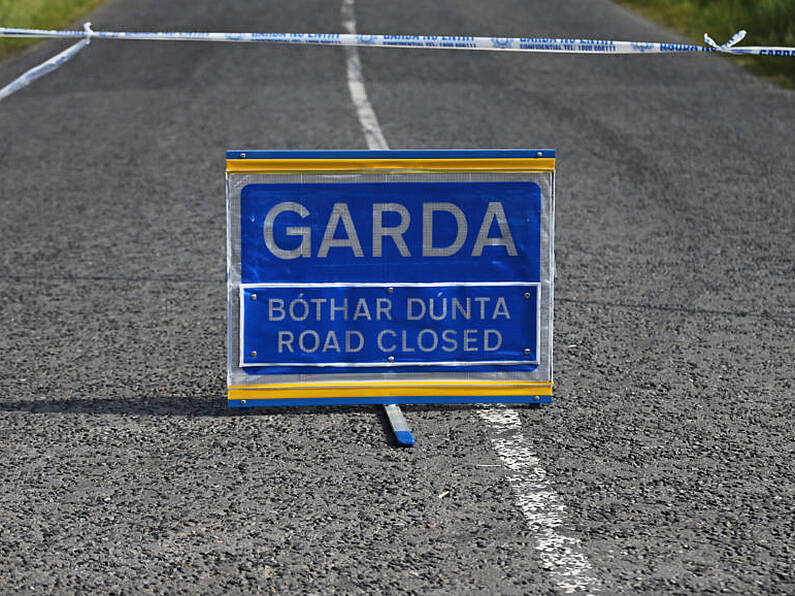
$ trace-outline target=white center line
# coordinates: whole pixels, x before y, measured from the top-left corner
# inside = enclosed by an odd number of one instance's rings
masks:
[[[592,567],[586,556],[579,540],[568,532],[564,534],[566,509],[536,454],[525,439],[518,411],[503,407],[490,407],[478,410],[479,415],[488,425],[491,431],[491,444],[510,472],[507,478],[517,502],[536,541],[536,549],[543,567],[548,570],[555,585],[565,593],[583,592],[590,593],[600,592],[600,585],[592,571]]]
[[[358,49],[356,46],[345,46],[348,87],[361,125],[366,139],[367,145],[370,150],[385,150],[389,149],[380,127],[377,117],[368,99],[364,83]],[[342,25],[344,30],[351,35],[356,35],[356,26],[354,10],[354,0],[343,0],[341,9]]]
[[[565,513],[565,508],[537,457],[525,440],[518,412],[510,408],[494,407],[477,411],[490,428],[492,446],[510,472],[508,481],[515,495],[517,504],[536,540],[536,546],[542,566],[548,570],[555,585],[565,593],[583,592],[594,593],[600,591],[600,585],[578,539],[563,534]],[[385,150],[389,148],[366,92],[358,50],[355,46],[345,46],[348,86],[369,150]],[[341,9],[342,25],[347,33],[357,34],[353,0],[343,0]]]

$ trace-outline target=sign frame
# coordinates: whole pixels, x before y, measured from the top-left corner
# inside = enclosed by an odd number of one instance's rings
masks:
[[[227,220],[228,352],[228,406],[233,407],[278,406],[497,403],[545,403],[552,400],[552,341],[554,278],[554,210],[555,152],[551,150],[434,150],[408,151],[255,151],[235,150],[227,152],[226,171]],[[393,279],[376,280],[336,279],[310,283],[283,278],[247,283],[242,276],[241,199],[243,188],[257,184],[302,185],[306,189],[321,188],[320,182],[368,183],[381,179],[381,184],[433,180],[442,185],[465,179],[476,185],[480,181],[529,181],[539,186],[541,207],[537,235],[540,260],[537,280],[516,279],[492,281],[488,279],[418,283]],[[245,365],[243,354],[243,292],[247,288],[322,286],[379,287],[389,291],[405,286],[433,285],[451,289],[464,285],[495,286],[537,286],[536,362],[521,362],[536,365],[531,372],[457,362],[455,367],[429,373],[418,371],[422,365],[388,361],[355,367],[351,362],[335,371],[331,364],[317,364],[318,375],[306,371],[307,362],[296,363],[296,374],[285,373],[284,362],[277,362],[279,374],[266,374],[261,365]],[[310,259],[296,259],[299,264]]]

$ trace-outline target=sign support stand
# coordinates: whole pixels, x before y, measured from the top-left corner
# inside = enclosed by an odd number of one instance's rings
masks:
[[[409,447],[414,445],[415,441],[407,422],[400,408],[397,404],[389,404],[383,406],[389,420],[393,432],[398,445],[404,447]]]

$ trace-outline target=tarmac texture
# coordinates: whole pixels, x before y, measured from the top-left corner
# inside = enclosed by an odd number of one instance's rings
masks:
[[[234,148],[366,148],[348,89],[342,48],[95,41],[73,61],[0,104],[0,591],[4,593],[554,593],[557,589],[535,553],[536,537],[524,519],[482,419],[473,407],[405,407],[417,447],[399,450],[390,442],[384,414],[375,407],[259,410],[245,414],[226,409],[224,150]],[[578,538],[605,593],[795,593],[794,365],[795,359],[795,95],[717,56],[556,56],[363,48],[359,53],[370,99],[391,148],[555,148],[558,152],[556,227],[555,397],[548,408],[518,408],[525,438],[539,457],[566,512],[566,531]],[[432,3],[356,0],[357,29],[363,33],[455,34],[675,41],[679,38],[604,0],[441,0]],[[114,0],[88,17],[99,30],[340,32],[339,1],[299,0],[288,2]],[[63,42],[46,42],[0,65],[2,83],[63,48]]]

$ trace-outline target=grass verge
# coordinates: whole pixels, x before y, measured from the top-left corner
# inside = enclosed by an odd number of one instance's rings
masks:
[[[703,34],[707,31],[718,44],[725,43],[737,30],[744,29],[748,31],[748,35],[741,45],[795,46],[795,0],[616,0],[620,3],[651,19],[661,23],[685,35],[695,43],[703,43]],[[795,57],[745,56],[731,58],[789,88],[795,88]]]
[[[107,0],[0,0],[0,26],[9,27],[47,29],[60,29],[65,27]],[[36,39],[0,38],[0,60],[17,51],[41,41]]]

